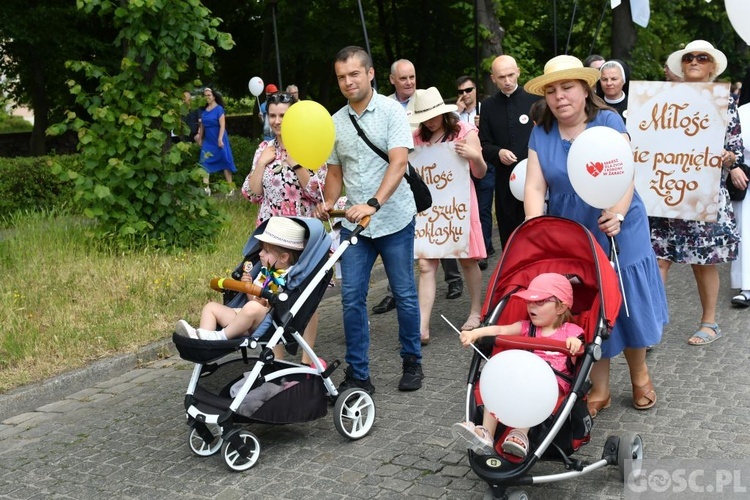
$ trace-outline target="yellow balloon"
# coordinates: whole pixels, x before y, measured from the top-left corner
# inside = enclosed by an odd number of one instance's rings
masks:
[[[334,145],[335,135],[335,129],[332,117],[322,105],[314,101],[308,100],[302,100],[292,105],[284,115],[281,127],[281,133],[284,145],[291,157],[304,167],[315,170],[327,162]]]

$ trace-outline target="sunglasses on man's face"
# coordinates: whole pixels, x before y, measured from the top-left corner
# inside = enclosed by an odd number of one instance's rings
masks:
[[[292,102],[294,98],[291,94],[285,93],[276,93],[268,96],[267,99],[269,103],[288,103]]]
[[[475,88],[476,87],[467,87],[469,88],[462,89],[458,89],[457,91],[458,95],[467,94],[472,92]]]
[[[705,64],[713,62],[713,58],[707,54],[697,54],[687,53],[682,56],[682,63],[691,63],[695,59],[700,64]]]

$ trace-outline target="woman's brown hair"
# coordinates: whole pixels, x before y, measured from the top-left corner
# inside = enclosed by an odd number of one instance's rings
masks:
[[[459,118],[454,112],[442,113],[442,127],[445,132],[445,141],[449,141],[459,134],[460,131]],[[429,142],[431,138],[432,134],[422,123],[419,128],[419,136],[422,141]]]

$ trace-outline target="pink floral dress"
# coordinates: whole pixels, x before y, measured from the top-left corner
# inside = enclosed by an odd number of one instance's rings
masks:
[[[287,152],[275,139],[261,142],[254,156],[252,169],[244,182],[241,190],[243,195],[251,202],[259,204],[256,226],[274,216],[293,216],[312,217],[315,205],[322,201],[322,192],[327,172],[327,165],[322,165],[316,172],[310,171],[310,180],[306,187],[302,188],[295,172],[286,165]],[[250,189],[249,182],[250,177],[258,166],[257,162],[261,154],[270,144],[276,148],[276,158],[265,167],[262,179],[263,195],[254,194]]]

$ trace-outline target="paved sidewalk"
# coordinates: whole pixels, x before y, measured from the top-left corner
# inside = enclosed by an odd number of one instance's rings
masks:
[[[29,411],[6,416],[0,425],[0,498],[7,499],[198,499],[412,498],[457,499],[481,498],[487,486],[470,470],[465,452],[454,445],[449,426],[463,417],[465,384],[471,352],[460,348],[457,337],[440,319],[441,313],[460,326],[468,310],[468,295],[452,301],[444,300],[446,286],[441,281],[433,317],[432,343],[424,349],[424,388],[411,394],[395,390],[401,373],[395,312],[372,316],[371,364],[376,392],[377,417],[371,435],[353,443],[346,440],[334,429],[332,414],[312,423],[283,426],[250,426],[261,442],[262,452],[256,467],[242,473],[229,472],[220,457],[196,458],[188,448],[183,402],[192,364],[173,356],[110,376],[91,379],[85,389],[65,389],[74,385],[47,383],[57,392],[53,402]],[[591,441],[577,456],[592,461],[599,459],[606,435],[624,430],[639,432],[644,441],[646,458],[679,459],[746,460],[750,453],[750,436],[747,431],[750,408],[749,342],[746,325],[750,311],[731,309],[727,266],[721,267],[722,285],[718,319],[726,337],[705,348],[687,346],[686,339],[699,323],[699,304],[692,274],[688,266],[673,266],[668,286],[671,320],[662,342],[648,357],[659,400],[653,411],[639,412],[630,407],[631,390],[623,357],[613,359],[612,380],[613,406],[598,416]],[[615,466],[572,480],[525,488],[533,498],[621,499],[624,491]],[[339,297],[333,296],[321,302],[322,319],[316,351],[326,360],[343,359],[344,344]],[[370,304],[377,304],[385,291],[385,281],[376,278],[371,289]],[[535,470],[549,473],[562,470],[558,463],[545,463]],[[336,382],[342,379],[341,369],[333,375]]]

